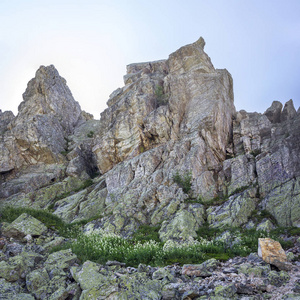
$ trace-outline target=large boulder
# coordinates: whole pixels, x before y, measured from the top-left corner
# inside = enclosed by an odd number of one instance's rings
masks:
[[[287,261],[287,257],[279,242],[275,241],[270,238],[259,238],[258,243],[258,254],[264,261],[277,267],[281,270],[291,270],[291,266]]]
[[[2,230],[3,235],[9,237],[13,237],[21,239],[27,235],[35,236],[39,236],[45,232],[46,230],[47,232],[47,227],[41,222],[30,215],[26,214],[28,213],[23,213],[9,225],[4,227]]]

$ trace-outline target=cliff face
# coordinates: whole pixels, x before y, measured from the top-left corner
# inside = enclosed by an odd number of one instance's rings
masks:
[[[291,100],[283,108],[281,103],[275,101],[265,114],[236,112],[233,102],[232,78],[228,71],[215,69],[204,50],[205,41],[201,38],[197,42],[183,47],[171,54],[167,60],[129,65],[124,79],[125,85],[112,93],[107,103],[108,107],[101,115],[100,121],[93,120],[91,116],[81,111],[79,104],[74,100],[70,91],[53,66],[40,68],[29,83],[16,117],[10,112],[0,112],[0,163],[1,183],[0,196],[2,204],[40,208],[54,207],[54,213],[69,222],[99,216],[87,225],[87,229],[103,228],[107,231],[129,235],[142,224],[161,225],[160,236],[163,241],[170,239],[183,240],[196,235],[196,230],[206,222],[213,227],[221,227],[226,225],[256,227],[276,226],[267,218],[261,223],[255,223],[254,214],[261,210],[267,210],[281,226],[300,226],[300,140],[299,129],[300,115],[296,111]],[[83,180],[98,175],[91,186],[78,192]],[[185,189],[177,178],[191,182],[191,188]]]

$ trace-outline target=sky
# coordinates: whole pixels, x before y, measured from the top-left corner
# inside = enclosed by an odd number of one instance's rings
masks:
[[[264,112],[275,99],[284,103],[293,98],[296,110],[300,104],[300,0],[210,0],[81,0],[42,0],[0,0],[0,110],[11,110],[16,114],[28,81],[33,78],[39,66],[53,64],[65,79],[74,97],[85,111],[93,114],[96,119],[100,119],[100,113],[107,107],[106,103],[111,93],[118,88],[123,86],[123,76],[126,72],[126,64],[164,59],[180,47],[195,42],[201,35],[206,41],[205,51],[210,57],[215,67],[221,69],[225,68],[233,75],[235,104],[237,110]]]

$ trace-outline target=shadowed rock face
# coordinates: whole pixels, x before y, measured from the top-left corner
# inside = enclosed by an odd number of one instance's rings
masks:
[[[99,228],[126,236],[131,234],[140,224],[161,225],[160,236],[162,240],[185,240],[196,235],[196,230],[207,222],[211,227],[236,226],[245,226],[249,227],[300,226],[300,176],[299,112],[295,110],[291,99],[284,106],[276,100],[264,114],[241,111],[236,112],[233,102],[233,83],[228,71],[215,69],[204,49],[205,41],[201,38],[194,43],[183,47],[171,54],[168,59],[128,65],[124,80],[125,86],[114,91],[107,102],[108,107],[102,114],[99,122],[81,110],[65,83],[53,66],[41,67],[29,83],[17,117],[7,113],[0,113],[1,137],[0,172],[2,176],[0,195],[4,202],[43,208],[55,203],[55,213],[68,222],[103,215],[86,227],[90,230]],[[187,193],[173,180],[177,170],[182,176],[191,174],[191,189]],[[265,209],[273,216],[272,220],[253,221],[253,213]],[[92,186],[78,192],[83,180],[98,174]]]

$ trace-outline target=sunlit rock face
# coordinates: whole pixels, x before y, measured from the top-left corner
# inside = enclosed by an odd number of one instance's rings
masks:
[[[172,142],[178,143],[184,139],[200,143],[205,142],[209,148],[215,149],[213,155],[217,160],[224,159],[226,145],[230,136],[232,119],[235,110],[233,103],[232,78],[226,70],[215,70],[209,58],[203,50],[205,43],[201,37],[197,42],[183,47],[170,55],[168,60],[145,63],[134,64],[127,66],[127,75],[123,77],[126,85],[112,94],[108,102],[108,108],[101,115],[100,123],[103,130],[97,139],[94,151],[97,156],[99,169],[103,174],[116,164],[128,158],[132,158],[140,153],[157,146]],[[160,96],[158,90],[162,91]]]
[[[232,136],[232,120],[234,113],[232,78],[226,70],[216,70],[204,50],[205,41],[201,38],[197,42],[183,47],[171,54],[167,60],[129,65],[127,69],[127,75],[124,76],[125,86],[115,91],[108,101],[108,107],[101,115],[100,123],[101,129],[100,134],[96,137],[94,150],[100,172],[105,175],[108,193],[108,202],[110,207],[114,207],[114,219],[110,220],[110,224],[118,223],[117,230],[121,230],[130,216],[134,223],[138,222],[155,224],[163,220],[183,216],[194,219],[201,218],[195,222],[195,229],[203,223],[203,208],[200,204],[187,212],[180,212],[187,208],[184,203],[185,194],[174,183],[172,178],[176,170],[183,172],[191,172],[193,180],[193,196],[210,199],[224,192],[218,175],[222,167],[222,163],[226,156],[226,148]],[[136,225],[131,223],[126,225],[128,230],[132,230]],[[162,233],[166,240],[169,236],[167,232]],[[170,227],[165,224],[163,231]],[[127,209],[124,215],[124,204]],[[184,221],[182,226],[188,226]],[[180,213],[175,216],[176,210]]]

